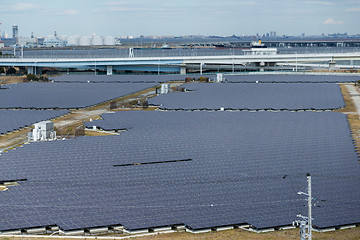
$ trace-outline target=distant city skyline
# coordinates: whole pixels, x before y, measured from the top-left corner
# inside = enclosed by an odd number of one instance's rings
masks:
[[[262,34],[274,31],[279,35],[300,35],[304,33],[308,35],[316,35],[334,33],[341,33],[356,34],[360,32],[357,24],[360,20],[360,1],[350,0],[307,0],[303,1],[287,0],[260,0],[254,1],[232,0],[215,1],[211,0],[122,0],[97,1],[93,0],[64,0],[60,1],[50,0],[0,0],[0,32],[6,32],[11,37],[13,24],[19,25],[19,36],[30,37],[32,31],[37,36],[44,36],[53,35],[55,30],[60,35],[74,35],[131,36],[138,37],[142,35],[171,35],[175,36],[188,35],[214,35],[229,36],[234,34],[238,36]]]

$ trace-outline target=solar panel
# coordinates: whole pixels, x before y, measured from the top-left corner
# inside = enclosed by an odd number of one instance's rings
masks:
[[[4,85],[7,89],[0,91],[0,108],[28,108],[47,109],[58,108],[62,109],[73,108],[83,108],[121,97],[142,90],[155,86],[156,86],[156,83],[140,83],[136,84],[128,83],[119,84],[115,83],[99,83],[95,84],[79,83],[50,83],[52,82],[40,83],[31,82],[29,83],[16,84],[8,85]]]
[[[175,74],[167,75],[65,75],[54,77],[49,78],[56,82],[83,82],[98,83],[102,82],[111,83],[125,83],[129,82],[134,83],[138,83],[142,82],[149,83],[156,83],[174,81],[184,81],[188,77],[197,79],[202,75],[190,74],[185,75]],[[210,79],[214,79],[216,77],[213,75],[204,75]]]
[[[190,83],[183,85],[189,92],[177,92],[169,94],[165,94],[149,99],[149,104],[158,106],[162,109],[183,109],[187,110],[196,109],[219,109],[223,108],[237,110],[260,110],[264,109],[269,110],[314,110],[337,109],[345,106],[340,87],[336,84],[330,84],[318,83],[314,84],[298,83],[291,84],[281,83],[272,84],[240,83]]]
[[[265,75],[259,74],[261,75],[226,75],[223,77],[227,80],[225,81],[234,82],[253,83],[257,82],[262,83],[272,83],[270,82],[279,83],[343,83],[343,82],[347,83],[351,82],[352,83],[360,80],[360,76],[338,75],[274,75],[270,74]]]
[[[69,111],[63,110],[0,110],[0,134],[4,134],[10,132],[26,127],[30,126],[35,123],[42,121],[47,120],[61,116],[69,113]]]
[[[33,226],[59,225],[64,230],[123,224],[129,230],[183,224],[192,229],[199,229],[220,226],[247,223],[258,229],[290,225],[297,215],[306,211],[304,198],[295,194],[306,189],[306,173],[310,172],[313,177],[313,197],[326,200],[313,214],[315,227],[323,228],[360,222],[360,185],[358,179],[360,168],[345,114],[330,112],[190,112],[173,111],[168,112],[133,111],[102,115],[104,120],[95,122],[101,126],[106,125],[112,129],[129,129],[117,136],[81,137],[71,140],[32,143],[0,155],[0,179],[28,179],[19,186],[11,187],[11,191],[0,192],[0,230],[25,228]],[[153,163],[121,167],[113,167],[123,163]],[[171,162],[182,159],[191,159],[191,161]]]

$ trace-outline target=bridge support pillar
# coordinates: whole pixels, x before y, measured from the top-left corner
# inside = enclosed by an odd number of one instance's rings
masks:
[[[335,61],[333,60],[332,59],[329,63],[329,71],[331,71],[335,70]]]
[[[265,70],[266,63],[264,62],[260,62],[259,66],[260,64],[260,72],[264,72]]]
[[[186,74],[186,65],[185,64],[181,64],[180,67],[180,74]]]
[[[113,66],[109,65],[107,67],[107,75],[112,75],[113,73]]]
[[[30,66],[32,67],[27,67],[27,74],[34,74],[34,67]]]

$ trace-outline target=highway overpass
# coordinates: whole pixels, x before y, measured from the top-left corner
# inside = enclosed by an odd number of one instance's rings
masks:
[[[274,67],[286,64],[292,64],[292,65],[313,63],[322,64],[327,64],[330,70],[337,68],[336,62],[346,60],[350,61],[360,60],[360,52],[346,53],[332,53],[310,54],[284,54],[262,55],[256,55],[249,51],[249,54],[243,55],[209,56],[194,56],[162,57],[110,58],[0,58],[0,66],[25,67],[28,69],[28,73],[39,73],[39,68],[48,67],[59,68],[94,69],[101,70],[105,70],[109,76],[116,70],[146,71],[159,72],[178,72],[182,74],[186,73],[187,69],[197,69],[202,73],[203,70],[211,69],[219,71],[233,69],[237,69],[240,67],[256,68],[261,71],[268,67]],[[356,68],[360,66],[349,66],[349,68]]]

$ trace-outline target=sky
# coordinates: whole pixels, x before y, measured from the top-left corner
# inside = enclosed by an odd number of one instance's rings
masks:
[[[356,34],[360,33],[360,0],[249,0],[245,1],[241,0],[0,0],[0,32],[6,31],[11,37],[11,28],[15,23],[19,28],[19,36],[29,37],[32,31],[35,36],[44,36],[53,35],[55,30],[60,35],[70,36],[75,35],[90,36],[95,34],[101,36],[131,36],[170,35],[174,36],[191,35],[212,35],[229,36],[234,34],[238,36],[261,34],[276,30],[277,35],[316,35],[334,33],[341,33]]]

